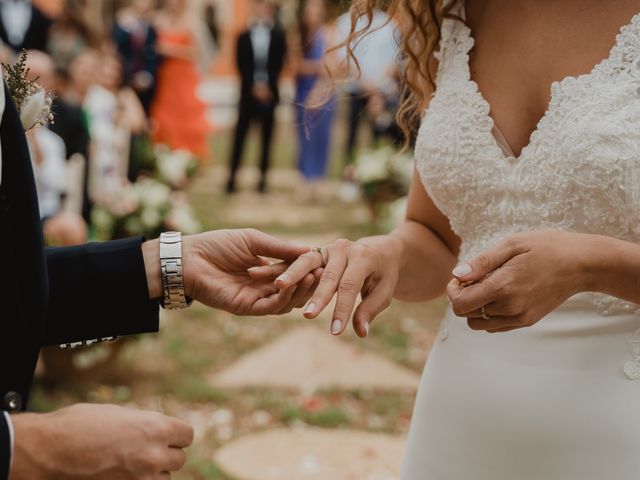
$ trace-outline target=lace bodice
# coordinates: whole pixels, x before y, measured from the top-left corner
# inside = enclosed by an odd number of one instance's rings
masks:
[[[452,228],[462,238],[461,258],[469,259],[509,234],[529,230],[550,228],[587,233],[596,233],[640,243],[640,13],[620,31],[608,57],[586,74],[576,77],[568,77],[551,85],[551,99],[547,110],[519,157],[505,155],[493,134],[494,124],[489,114],[490,107],[470,77],[469,52],[474,43],[469,28],[457,20],[445,19],[442,32],[442,43],[437,55],[440,62],[436,81],[437,87],[421,126],[416,145],[417,166],[424,186],[440,210],[449,218]],[[600,312],[606,314],[621,309],[628,311],[635,307],[598,294],[596,299]]]

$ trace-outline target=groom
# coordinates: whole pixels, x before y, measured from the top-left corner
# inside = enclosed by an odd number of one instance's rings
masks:
[[[21,413],[25,408],[40,347],[57,344],[66,349],[114,339],[118,336],[158,331],[158,298],[168,308],[185,307],[190,297],[212,307],[243,315],[259,315],[285,312],[303,304],[308,298],[316,277],[310,275],[297,287],[277,290],[272,279],[254,280],[247,273],[247,269],[264,264],[262,257],[277,258],[289,263],[309,249],[283,242],[255,230],[217,231],[182,238],[176,233],[163,234],[160,240],[145,241],[138,238],[68,248],[44,249],[33,172],[21,121],[6,88],[0,91],[0,173],[0,290],[3,294],[0,318],[0,480],[71,479],[169,479],[171,471],[180,470],[185,460],[183,449],[192,442],[192,427],[182,422],[159,414],[106,405],[76,405],[46,414]]]

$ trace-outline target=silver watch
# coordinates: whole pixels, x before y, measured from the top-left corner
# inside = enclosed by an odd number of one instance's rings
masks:
[[[190,302],[185,295],[184,282],[182,264],[182,236],[180,232],[169,231],[161,234],[159,241],[160,243],[159,252],[161,272],[161,278],[163,289],[163,305],[165,309],[179,309],[188,307]]]

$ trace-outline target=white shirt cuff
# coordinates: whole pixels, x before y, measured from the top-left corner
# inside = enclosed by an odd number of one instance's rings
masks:
[[[10,438],[10,449],[9,468],[9,472],[11,472],[11,468],[13,456],[15,440],[15,437],[13,425],[11,417],[7,411],[3,411],[7,424],[9,432]]]

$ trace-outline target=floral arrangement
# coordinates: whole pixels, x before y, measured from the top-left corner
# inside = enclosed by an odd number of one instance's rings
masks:
[[[164,182],[172,188],[177,189],[185,187],[190,177],[194,175],[197,169],[198,163],[196,158],[189,151],[181,149],[173,150],[164,145],[157,145],[154,151],[156,158],[155,170],[157,178]]]
[[[180,189],[185,187],[189,179],[197,172],[198,162],[191,152],[183,149],[172,150],[168,146],[160,144],[154,146],[147,135],[138,135],[133,139],[129,165],[128,177],[133,180],[141,175],[152,176],[174,189]]]
[[[387,146],[378,149],[365,151],[357,157],[355,168],[355,178],[360,187],[363,197],[372,211],[374,219],[378,218],[384,205],[399,199],[407,195],[409,190],[414,165],[413,156],[406,154],[400,153],[392,147]]]
[[[94,200],[94,206],[92,210],[92,224],[97,238],[103,240],[126,237],[133,235],[143,235],[149,238],[156,238],[163,230],[179,230],[186,234],[199,232],[201,227],[194,215],[183,193],[172,191],[170,187],[154,178],[146,177],[140,177],[136,182],[132,183],[124,179],[119,187],[106,191],[101,192]]]
[[[37,80],[28,80],[29,70],[26,65],[27,59],[27,52],[23,49],[17,61],[14,65],[2,64],[3,70],[4,78],[13,101],[19,113],[21,122],[25,131],[31,130],[33,128],[51,123],[53,123],[54,117],[51,111],[53,98],[52,93],[42,87]]]

